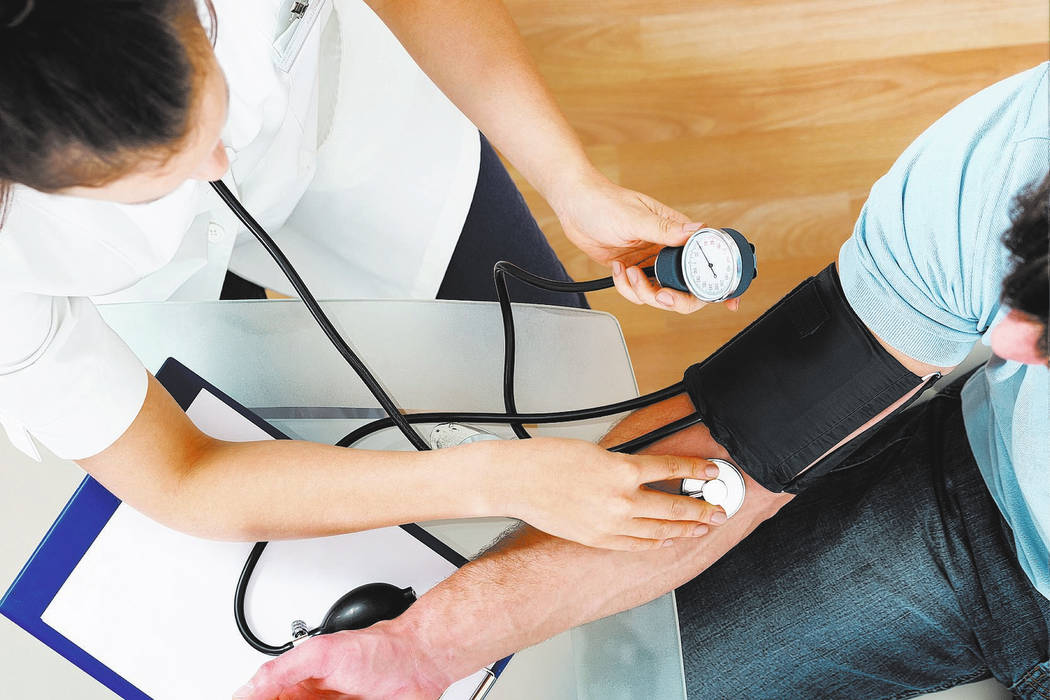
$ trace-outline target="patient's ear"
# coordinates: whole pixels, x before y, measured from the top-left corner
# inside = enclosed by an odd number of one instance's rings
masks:
[[[996,324],[991,331],[991,347],[993,352],[1001,358],[1026,364],[1043,365],[1048,364],[1048,358],[1040,349],[1040,341],[1047,332],[1047,326],[1039,320],[1016,310],[1011,310],[1008,315]]]

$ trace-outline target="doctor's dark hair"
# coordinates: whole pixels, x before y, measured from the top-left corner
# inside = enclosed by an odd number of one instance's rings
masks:
[[[1050,172],[1041,182],[1033,184],[1016,199],[1011,228],[1003,235],[1003,243],[1012,254],[1013,268],[1003,283],[1002,300],[1004,304],[1042,323],[1043,331],[1038,349],[1044,358],[1050,356],[1048,345],[1048,316],[1050,312]]]
[[[199,18],[195,0],[0,0],[0,222],[15,183],[47,193],[75,186],[101,186],[152,160],[161,164],[174,154],[191,131],[192,109],[210,52],[209,37]],[[214,9],[207,0],[213,30],[215,25]]]

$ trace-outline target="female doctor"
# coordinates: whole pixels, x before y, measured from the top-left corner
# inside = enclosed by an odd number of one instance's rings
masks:
[[[671,544],[674,537],[702,535],[716,510],[694,499],[651,491],[641,485],[668,477],[703,476],[710,465],[700,460],[615,455],[580,441],[545,439],[483,443],[428,453],[377,452],[290,441],[228,443],[202,435],[95,310],[96,301],[203,299],[251,294],[262,286],[291,292],[259,247],[237,235],[240,229],[206,184],[222,177],[288,253],[319,297],[488,297],[493,261],[506,257],[542,274],[566,277],[499,162],[472,122],[480,127],[554,207],[569,237],[592,258],[613,266],[619,290],[631,300],[688,312],[700,306],[677,291],[652,289],[632,266],[663,245],[679,244],[700,225],[644,195],[618,187],[598,174],[541,82],[505,9],[496,1],[370,0],[371,10],[356,0],[215,0],[202,9],[192,0],[0,0],[0,190],[4,204],[0,259],[0,420],[14,444],[35,455],[35,439],[61,457],[74,460],[120,498],[162,523],[202,537],[251,540],[319,536],[419,520],[494,515],[519,517],[557,536],[607,548],[638,549]],[[434,88],[371,11],[377,13],[445,94]],[[403,491],[405,481],[429,487]]]

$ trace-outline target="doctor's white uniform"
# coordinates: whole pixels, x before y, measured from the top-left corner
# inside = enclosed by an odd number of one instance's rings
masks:
[[[471,203],[479,171],[480,133],[424,75],[382,23],[361,0],[312,0],[304,17],[292,20],[290,0],[214,0],[217,16],[215,51],[230,88],[229,117],[223,135],[232,163],[225,180],[262,225],[271,232],[319,298],[435,297]],[[257,284],[287,293],[292,291],[279,270],[204,182],[190,181],[157,202],[133,206],[47,194],[16,186],[0,235],[0,422],[15,446],[36,457],[34,438],[62,458],[76,459],[94,455],[112,444],[130,425],[146,397],[147,373],[139,361],[100,317],[94,304],[117,301],[218,299],[227,268]]]

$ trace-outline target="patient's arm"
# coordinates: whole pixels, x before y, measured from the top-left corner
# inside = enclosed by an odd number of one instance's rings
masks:
[[[269,700],[285,689],[335,690],[363,698],[436,698],[448,684],[503,656],[550,637],[566,629],[649,601],[697,576],[794,497],[790,494],[769,492],[744,473],[747,493],[742,507],[730,520],[702,537],[675,540],[673,546],[641,552],[621,552],[595,549],[555,538],[526,526],[429,592],[397,619],[362,630],[315,638],[264,666],[253,680],[254,687],[238,697]],[[617,444],[694,412],[690,399],[682,395],[627,416],[602,442],[606,445]],[[714,442],[705,426],[699,425],[652,445],[648,452],[728,459],[727,451]],[[937,369],[903,356],[890,348],[911,371],[921,376]],[[886,417],[905,397],[876,416],[854,434]]]
[[[648,602],[697,576],[794,497],[790,494],[773,494],[744,474],[748,494],[741,508],[726,524],[713,528],[705,537],[688,540],[676,540],[673,546],[641,553],[620,553],[597,550],[554,538],[530,528],[522,528],[484,557],[464,567],[461,573],[426,595],[427,604],[409,610],[404,623],[436,655],[438,668],[447,668],[454,678],[502,656],[555,635],[563,630]],[[617,444],[691,413],[694,407],[684,395],[633,413],[605,437],[603,445]],[[728,458],[726,451],[711,439],[705,426],[699,425],[670,437],[649,448],[659,453]],[[448,609],[460,611],[485,611],[478,615],[449,615]]]
[[[740,510],[725,524],[712,529],[705,537],[676,540],[672,546],[644,552],[615,552],[581,546],[526,527],[511,535],[485,556],[469,564],[427,594],[395,621],[378,624],[364,631],[316,638],[265,666],[255,678],[251,698],[274,698],[279,690],[303,682],[310,688],[333,689],[363,697],[436,697],[450,682],[510,653],[543,640],[563,630],[647,602],[697,576],[790,499],[790,494],[771,494],[745,475],[749,492]],[[684,395],[642,410],[626,418],[603,442],[613,445],[693,412],[690,401]],[[710,439],[704,426],[698,426],[652,446],[652,452],[726,457],[724,450]],[[409,655],[416,663],[392,663],[379,675],[383,656]]]

